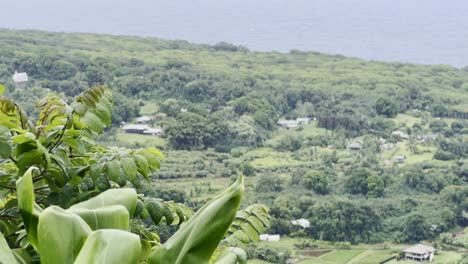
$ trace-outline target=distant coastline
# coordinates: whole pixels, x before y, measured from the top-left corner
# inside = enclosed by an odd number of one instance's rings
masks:
[[[186,40],[193,43],[202,43],[213,44],[223,41],[244,46],[254,51],[272,51],[287,52],[294,49],[355,57],[371,60],[409,62],[423,64],[446,64],[461,68],[468,65],[468,35],[466,31],[468,27],[468,2],[461,0],[453,0],[446,2],[435,0],[416,1],[396,0],[318,0],[311,1],[299,0],[256,0],[220,1],[208,0],[186,1],[138,0],[130,6],[124,3],[107,0],[94,1],[86,0],[72,3],[55,0],[46,0],[39,2],[26,0],[19,3],[4,3],[5,12],[0,23],[0,28],[25,29],[36,29],[59,32],[85,32]]]

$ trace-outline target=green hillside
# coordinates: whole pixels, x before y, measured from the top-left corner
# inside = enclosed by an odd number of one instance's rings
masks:
[[[294,50],[288,53],[250,51],[243,47],[224,43],[213,45],[196,45],[187,42],[135,37],[26,31],[0,30],[0,80],[7,88],[6,95],[13,98],[29,113],[35,112],[35,101],[51,91],[65,98],[78,95],[87,88],[96,85],[106,85],[112,90],[115,103],[113,123],[99,139],[104,145],[130,147],[157,147],[167,156],[160,169],[152,172],[150,184],[143,184],[137,189],[147,195],[184,203],[195,210],[226,187],[242,172],[246,177],[246,192],[243,204],[264,203],[270,208],[272,217],[270,233],[287,237],[284,255],[303,258],[303,263],[359,263],[370,256],[383,259],[401,250],[401,245],[429,240],[453,260],[461,259],[462,253],[453,252],[464,247],[439,238],[441,233],[455,233],[468,224],[468,68],[459,69],[444,65],[423,65],[379,62]],[[162,137],[123,133],[121,125],[135,122],[140,115],[152,116],[150,126],[163,129]],[[299,240],[310,240],[312,248],[319,241],[329,241],[324,249],[332,252],[320,257],[300,253]],[[247,250],[250,257],[262,259],[275,246],[261,242]],[[15,71],[28,73],[29,81],[24,85],[13,84],[12,77]],[[307,122],[289,128],[281,127],[277,121],[307,118]],[[166,226],[156,226],[163,241],[175,230]],[[292,225],[291,219],[309,219],[310,229]],[[371,247],[377,243],[393,243],[390,248],[376,250]],[[352,249],[342,249],[340,245],[348,242],[352,244]]]

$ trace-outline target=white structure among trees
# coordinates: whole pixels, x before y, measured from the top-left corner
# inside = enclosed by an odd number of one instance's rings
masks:
[[[280,240],[280,235],[273,235],[265,234],[261,234],[259,237],[260,241],[276,242]]]
[[[301,218],[303,219],[293,220],[290,222],[294,225],[297,225],[302,227],[305,228],[309,228],[310,226],[310,221],[306,219],[305,219]]]
[[[22,86],[28,82],[28,76],[26,72],[24,72],[18,73],[16,70],[12,78],[14,83],[17,87],[20,86]]]
[[[406,259],[417,261],[419,262],[426,261],[430,262],[433,260],[434,256],[435,250],[433,247],[421,244],[417,244],[417,245],[404,249],[405,256],[405,260]]]

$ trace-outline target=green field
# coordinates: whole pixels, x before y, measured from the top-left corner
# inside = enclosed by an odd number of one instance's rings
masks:
[[[152,147],[165,148],[166,144],[165,140],[159,137],[155,136],[137,134],[123,133],[119,133],[116,135],[116,139],[121,145],[128,146],[133,146],[137,145],[147,147]]]
[[[331,244],[324,243],[320,248],[298,250],[294,245],[300,241],[299,239],[285,237],[277,242],[261,242],[257,245],[265,246],[273,249],[280,250],[290,249],[292,252],[291,258],[299,260],[298,264],[376,264],[389,259],[397,255],[404,248],[409,245],[395,244],[390,244],[384,247],[380,244],[366,244],[354,245],[349,249],[337,249]],[[462,259],[462,255],[453,251],[441,251],[436,254],[433,263],[438,264],[455,264]],[[417,262],[392,260],[387,264],[413,264]],[[247,261],[250,264],[260,264],[269,263],[261,260],[255,259]]]

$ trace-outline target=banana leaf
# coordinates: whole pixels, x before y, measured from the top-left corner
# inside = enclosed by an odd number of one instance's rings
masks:
[[[180,228],[167,242],[162,245],[155,248],[148,259],[148,264],[208,264],[211,257],[217,246],[228,230],[236,214],[243,196],[244,186],[244,180],[242,175],[237,181],[222,193],[206,204],[201,208],[184,224]]]
[[[83,219],[76,214],[67,211],[57,206],[51,206],[44,210],[39,217],[38,230],[39,253],[41,262],[41,264],[72,264],[80,251],[88,236],[92,231]]]
[[[105,229],[114,229],[129,230],[129,225],[130,217],[128,211],[124,206],[118,205],[114,205],[110,206],[106,206],[101,208],[94,209],[80,208],[72,208],[67,210],[80,216],[89,226],[92,230]]]
[[[75,264],[135,264],[139,261],[141,250],[140,238],[136,235],[122,230],[102,229],[91,233],[82,248],[74,263]]]
[[[133,215],[136,208],[137,200],[137,194],[135,190],[131,188],[124,188],[120,189],[110,189],[88,200],[74,205],[69,208],[72,209],[80,208],[91,209],[97,209],[106,206],[117,205],[121,205],[127,208],[129,215]]]
[[[33,247],[37,250],[38,246],[37,229],[39,216],[42,210],[35,202],[34,190],[32,177],[34,172],[39,170],[35,167],[30,167],[25,173],[17,182],[17,190],[18,208],[21,214],[27,232],[27,236],[29,241]]]

